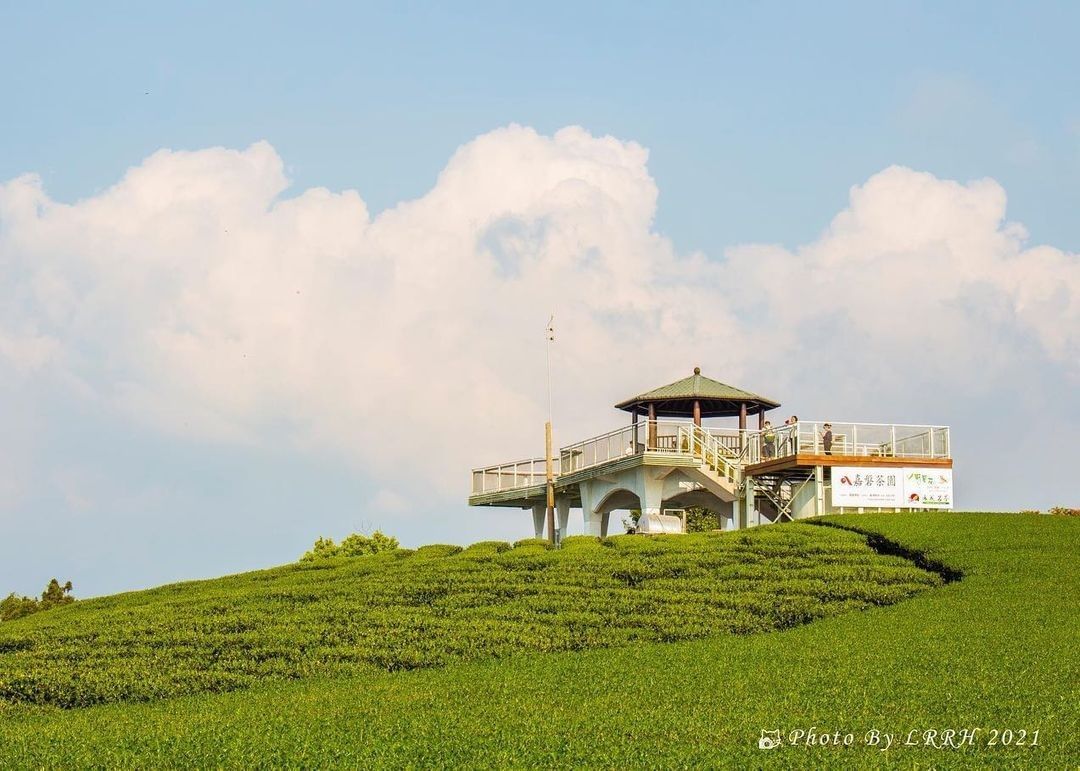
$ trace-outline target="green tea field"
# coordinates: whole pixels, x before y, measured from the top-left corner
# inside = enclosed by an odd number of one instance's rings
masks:
[[[833,516],[822,523],[772,526],[739,533],[649,538],[571,539],[558,552],[536,542],[447,547],[317,562],[85,601],[0,625],[0,765],[6,768],[121,766],[692,766],[1070,767],[1080,761],[1077,717],[1080,598],[1080,521],[1046,516],[941,513]]]

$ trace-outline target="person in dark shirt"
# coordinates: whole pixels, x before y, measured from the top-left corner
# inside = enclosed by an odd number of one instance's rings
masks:
[[[822,435],[822,443],[825,455],[832,455],[833,435],[831,423],[825,423],[823,426],[824,431]]]

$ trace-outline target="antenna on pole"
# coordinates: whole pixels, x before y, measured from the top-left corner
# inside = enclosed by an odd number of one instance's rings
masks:
[[[554,463],[553,457],[552,424],[551,358],[551,347],[555,339],[554,326],[554,314],[552,314],[547,325],[545,348],[546,354],[548,413],[548,419],[545,425],[546,464],[546,497],[548,538],[552,544],[556,544],[555,527]]]

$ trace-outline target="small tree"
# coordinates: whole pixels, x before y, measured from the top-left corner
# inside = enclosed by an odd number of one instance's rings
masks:
[[[74,585],[68,580],[63,586],[54,577],[43,592],[40,600],[29,597],[22,597],[12,593],[0,602],[0,621],[7,621],[12,620],[55,607],[72,603],[76,600],[71,594]]]
[[[719,523],[716,513],[707,509],[696,507],[691,507],[687,509],[687,532],[691,533],[706,532],[710,532],[719,528]]]
[[[45,590],[42,594],[40,603],[43,610],[53,607],[73,603],[74,599],[70,594],[73,588],[71,581],[67,581],[62,587],[55,578],[50,581]]]
[[[332,539],[320,537],[314,544],[312,549],[303,555],[300,561],[312,561],[340,556],[349,557],[361,556],[396,550],[400,547],[397,539],[376,530],[369,536],[359,533],[354,533],[346,537],[340,544],[336,544]]]
[[[14,620],[31,614],[39,610],[39,604],[37,600],[29,597],[20,597],[13,592],[4,599],[0,601],[0,622]]]
[[[301,557],[301,561],[311,561],[338,556],[340,549],[331,538],[318,537],[312,548]]]
[[[377,530],[369,537],[359,533],[354,533],[343,540],[340,546],[340,551],[343,556],[360,556],[388,551],[395,551],[400,547],[397,539],[386,535]]]

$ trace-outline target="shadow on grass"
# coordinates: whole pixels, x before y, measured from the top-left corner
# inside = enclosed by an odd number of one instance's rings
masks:
[[[879,554],[889,556],[898,556],[911,562],[918,568],[938,574],[943,580],[947,584],[961,580],[965,575],[961,571],[929,558],[925,553],[906,547],[879,534],[857,528],[836,523],[810,519],[803,522],[817,526],[828,527],[855,533],[864,537],[869,547]]]

